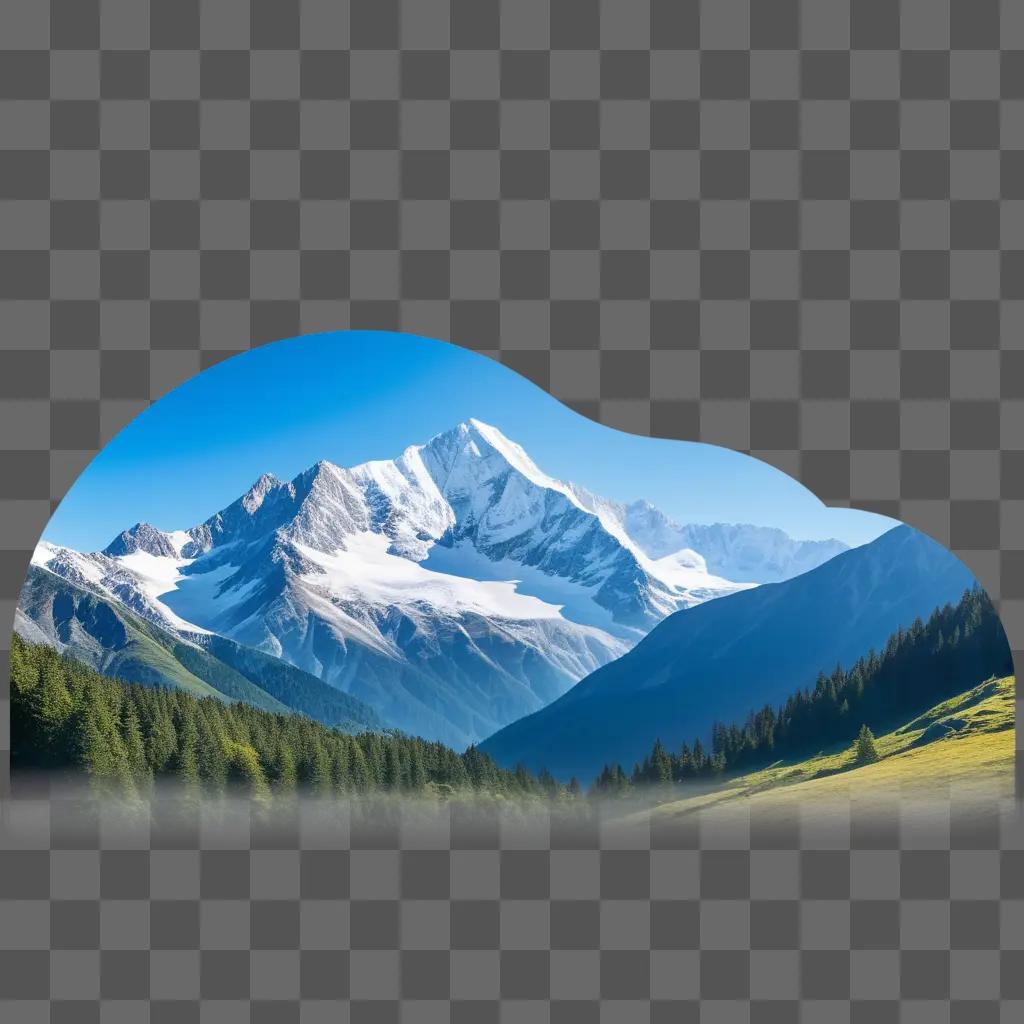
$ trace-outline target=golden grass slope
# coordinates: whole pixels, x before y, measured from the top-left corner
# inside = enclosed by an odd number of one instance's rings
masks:
[[[937,706],[891,732],[875,737],[880,760],[869,765],[856,765],[852,746],[821,753],[797,763],[776,763],[761,770],[727,780],[717,787],[663,803],[651,812],[656,816],[671,816],[738,803],[759,807],[782,801],[788,804],[853,799],[866,802],[891,800],[938,799],[976,795],[1003,798],[1013,795],[1015,677],[990,680]]]

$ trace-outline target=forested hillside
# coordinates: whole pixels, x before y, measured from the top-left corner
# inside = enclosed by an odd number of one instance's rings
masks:
[[[669,615],[627,654],[592,673],[556,701],[488,738],[481,747],[508,768],[522,762],[535,771],[546,768],[559,778],[593,778],[606,763],[630,766],[647,755],[656,736],[674,752],[698,735],[710,747],[714,722],[743,722],[748,712],[768,705],[777,709],[799,688],[812,687],[819,670],[831,671],[837,663],[846,671],[870,649],[883,650],[892,634],[949,602],[956,603],[976,582],[970,570],[945,547],[910,527],[900,526],[861,546],[845,551],[814,569],[782,583],[764,585],[717,598]]]
[[[355,736],[322,725],[302,715],[271,713],[242,702],[230,703],[168,687],[149,687],[108,678],[44,645],[31,644],[14,635],[11,656],[12,769],[83,772],[97,783],[125,795],[144,794],[154,779],[165,777],[195,783],[210,791],[237,790],[256,796],[303,791],[323,795],[383,790],[449,794],[464,790],[511,796],[571,796],[579,793],[579,785],[561,786],[548,776],[536,778],[522,770],[505,771],[473,746],[461,754],[441,744],[394,733],[367,731]]]
[[[630,792],[654,799],[658,819],[716,810],[729,814],[737,806],[744,815],[798,807],[802,816],[833,812],[838,803],[868,808],[897,800],[910,802],[948,796],[965,808],[976,807],[980,810],[994,801],[1014,797],[1015,678],[1011,677],[986,681],[937,705],[887,733],[874,737],[872,755],[865,758],[858,742],[814,753],[802,760],[782,760],[744,772],[731,773],[712,784],[631,788]]]
[[[813,688],[797,691],[780,707],[763,706],[741,723],[713,725],[711,751],[698,740],[672,752],[656,740],[650,754],[628,774],[618,764],[606,766],[596,784],[599,791],[621,792],[633,785],[691,780],[754,768],[777,760],[802,758],[840,744],[851,743],[864,725],[879,733],[992,677],[1005,677],[1013,673],[1012,658],[1001,623],[987,595],[977,588],[965,592],[957,604],[936,609],[926,622],[919,619],[892,635],[880,653],[872,650],[845,671],[838,667],[829,675],[820,673]]]
[[[171,777],[215,791],[238,788],[255,795],[307,791],[326,795],[384,790],[441,794],[469,791],[511,796],[576,797],[581,791],[575,779],[563,787],[545,772],[535,777],[524,768],[504,769],[473,745],[461,754],[442,744],[390,732],[366,731],[354,736],[298,714],[282,714],[166,686],[144,686],[106,677],[44,645],[31,644],[14,635],[11,660],[12,767],[16,770],[79,771],[126,794],[144,792],[155,778]],[[608,764],[591,787],[597,794],[621,794],[646,785],[691,781],[750,771],[773,762],[798,760],[854,741],[863,726],[882,732],[990,678],[1012,674],[1012,658],[997,614],[983,590],[968,590],[956,605],[948,605],[892,635],[881,652],[870,651],[848,669],[820,674],[813,688],[798,690],[779,708],[766,706],[750,714],[743,724],[715,724],[710,750],[698,740],[670,751],[657,739],[649,755],[628,773],[619,763]]]

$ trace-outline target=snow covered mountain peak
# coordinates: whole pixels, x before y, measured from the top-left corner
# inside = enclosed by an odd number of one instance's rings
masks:
[[[700,553],[710,573],[739,582],[769,583],[780,582],[808,571],[848,549],[848,545],[836,539],[816,540],[796,540],[779,528],[740,523],[691,523],[680,525],[646,499],[640,499],[618,507],[617,514],[625,532],[645,555],[659,561],[669,556],[676,558],[682,549]]]
[[[365,700],[400,728],[457,744],[475,741],[555,698],[588,672],[619,656],[671,612],[759,583],[757,574],[735,578],[718,568],[746,534],[689,534],[645,501],[626,506],[546,474],[518,443],[480,419],[468,419],[396,456],[344,468],[323,459],[284,482],[269,472],[260,476],[240,497],[195,527],[170,533],[141,522],[118,536],[102,553],[85,554],[41,544],[33,561],[77,586],[86,586],[179,636],[213,633],[277,657]],[[778,573],[779,551],[773,541],[770,571]],[[735,565],[753,565],[747,552]]]
[[[278,532],[282,538],[330,553],[346,548],[346,538],[368,531],[387,534],[400,554],[419,560],[427,558],[430,546],[458,529],[486,521],[485,530],[493,540],[496,531],[506,539],[514,533],[525,534],[552,503],[572,506],[579,512],[597,515],[580,501],[574,488],[544,473],[521,447],[496,428],[472,417],[422,443],[409,446],[395,459],[369,461],[347,469],[322,459],[285,483],[272,474],[263,474],[240,499],[188,531],[188,550],[176,552],[192,558],[215,547],[240,541],[250,543]],[[628,548],[630,540],[622,534],[617,539]],[[617,527],[606,520],[604,527]]]
[[[407,450],[402,458],[408,458],[417,453],[441,492],[458,495],[503,478],[511,471],[535,486],[569,494],[569,489],[566,485],[544,473],[533,461],[522,447],[508,438],[497,428],[473,417],[435,436],[424,444]]]
[[[283,486],[282,482],[272,473],[263,473],[241,499],[243,508],[252,515],[262,504],[268,493]]]
[[[681,540],[689,547],[702,552],[710,570],[739,582],[750,581],[761,583],[782,582],[809,571],[849,549],[848,545],[838,539],[808,540],[795,539],[779,528],[733,523],[693,524],[678,526],[669,522],[667,533],[672,544]]]
[[[122,532],[101,552],[112,557],[129,555],[141,551],[154,556],[174,558],[178,556],[180,545],[176,545],[169,534],[147,523],[140,522]]]
[[[508,466],[539,486],[548,487],[568,494],[567,486],[543,472],[520,445],[505,436],[500,430],[477,419],[471,417],[465,425],[474,444],[479,446],[481,442],[486,449],[503,459]]]

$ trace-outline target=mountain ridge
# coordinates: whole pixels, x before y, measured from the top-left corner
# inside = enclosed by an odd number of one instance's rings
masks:
[[[545,474],[521,447],[481,420],[469,419],[388,460],[367,461],[347,469],[322,459],[285,482],[265,472],[236,500],[188,530],[164,531],[142,522],[121,533],[101,552],[86,554],[40,542],[33,560],[72,582],[98,588],[148,621],[178,633],[221,635],[271,655],[367,702],[399,727],[456,745],[474,742],[557,698],[582,677],[618,657],[673,611],[752,585],[714,575],[701,554],[683,547],[654,559],[628,534],[626,507]]]
[[[523,762],[529,767],[586,777],[600,770],[603,761],[633,764],[659,736],[669,748],[708,732],[714,720],[730,721],[812,683],[817,672],[847,664],[883,643],[897,628],[960,596],[976,582],[969,570],[944,547],[910,527],[899,526],[866,545],[845,552],[794,579],[732,594],[670,615],[627,654],[579,682],[571,691],[535,714],[510,724],[480,745],[501,763]],[[614,735],[607,734],[607,722],[615,722]]]
[[[31,566],[16,613],[15,630],[25,640],[44,643],[60,652],[71,652],[89,667],[141,684],[182,688],[199,696],[215,696],[224,701],[241,700],[268,711],[301,713],[331,726],[355,725],[362,728],[381,729],[386,725],[369,706],[282,662],[213,634],[172,634],[141,618],[87,585],[79,586],[45,568]]]

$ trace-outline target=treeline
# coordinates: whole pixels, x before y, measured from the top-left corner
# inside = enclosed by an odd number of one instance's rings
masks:
[[[83,772],[96,782],[128,795],[145,793],[155,778],[173,778],[214,792],[241,791],[259,797],[299,791],[325,795],[387,791],[444,795],[473,791],[495,796],[575,799],[583,795],[575,778],[564,786],[545,771],[536,776],[521,766],[508,771],[473,745],[461,754],[442,744],[382,730],[349,734],[301,715],[269,712],[243,702],[230,703],[168,687],[149,687],[109,678],[45,646],[31,644],[14,635],[11,654],[11,769]],[[1012,658],[999,620],[985,592],[975,589],[930,616],[894,633],[880,652],[872,651],[848,669],[820,675],[813,687],[795,692],[781,707],[764,706],[740,724],[714,724],[709,748],[699,739],[672,752],[657,739],[649,755],[628,773],[619,764],[607,765],[590,788],[594,795],[619,795],[644,786],[715,778],[726,772],[750,770],[781,759],[800,759],[825,748],[852,743],[864,726],[880,733],[992,676],[1012,674]]]
[[[302,715],[271,713],[241,702],[227,703],[213,697],[198,698],[180,689],[148,687],[109,678],[45,646],[31,644],[14,635],[11,654],[12,769],[83,772],[98,784],[127,795],[144,794],[155,778],[171,778],[217,792],[238,791],[258,797],[302,791],[320,795],[388,791],[447,794],[470,790],[497,796],[571,798],[581,793],[575,781],[564,787],[547,774],[535,777],[524,769],[504,770],[474,746],[461,754],[441,744],[394,733],[366,731],[356,736],[322,725]]]
[[[628,791],[631,787],[711,778],[726,772],[749,770],[782,759],[800,759],[828,747],[854,742],[863,726],[880,733],[992,676],[1003,677],[1013,673],[1012,657],[1001,623],[987,595],[979,588],[968,590],[956,605],[947,604],[933,612],[926,623],[920,619],[891,635],[880,653],[873,650],[845,671],[839,665],[828,675],[820,673],[813,687],[798,690],[778,709],[767,705],[749,715],[744,724],[713,725],[710,750],[698,739],[670,752],[657,740],[648,756],[628,774],[618,765],[607,765],[593,785],[596,792],[615,794]]]

